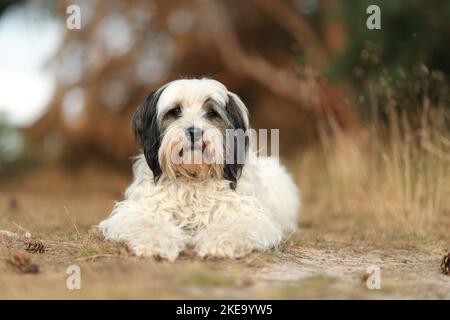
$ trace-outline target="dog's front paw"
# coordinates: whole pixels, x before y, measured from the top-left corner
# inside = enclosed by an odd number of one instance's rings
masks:
[[[216,257],[239,258],[248,254],[255,250],[265,250],[274,247],[280,242],[282,235],[280,230],[273,230],[274,232],[262,235],[260,234],[256,234],[250,230],[245,230],[227,227],[217,226],[212,227],[212,226],[200,232],[194,239],[196,254],[202,258],[209,257]]]
[[[141,257],[150,257],[166,259],[173,263],[176,260],[180,253],[180,252],[184,250],[186,246],[186,241],[185,237],[163,237],[155,235],[148,234],[144,236],[133,240],[129,242],[129,246],[136,256]]]
[[[254,250],[254,247],[248,244],[238,243],[230,239],[211,239],[209,240],[197,245],[195,248],[197,255],[203,258],[209,257],[230,258],[239,258],[244,256],[248,254]]]

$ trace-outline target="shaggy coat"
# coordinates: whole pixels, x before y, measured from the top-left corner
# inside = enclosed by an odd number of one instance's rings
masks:
[[[137,256],[165,258],[173,262],[183,250],[189,246],[201,257],[220,257],[239,258],[255,250],[264,250],[278,246],[285,233],[296,231],[300,205],[298,189],[285,169],[276,158],[258,157],[248,151],[247,140],[242,161],[238,161],[239,154],[233,156],[233,161],[224,161],[230,150],[236,151],[236,140],[231,147],[225,136],[225,129],[248,129],[249,124],[247,109],[238,96],[230,92],[219,82],[209,79],[184,79],[169,83],[147,97],[133,117],[133,127],[138,141],[144,152],[136,158],[133,166],[134,180],[125,192],[125,199],[116,204],[110,216],[99,224],[99,228],[107,240],[124,241]],[[173,154],[191,158],[197,154],[212,161],[197,164],[173,162]],[[198,139],[192,134],[198,132],[203,135]],[[180,145],[189,149],[176,149]]]

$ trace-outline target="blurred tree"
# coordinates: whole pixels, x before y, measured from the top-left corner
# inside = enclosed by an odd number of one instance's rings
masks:
[[[0,172],[6,164],[18,159],[24,150],[24,143],[22,135],[18,130],[8,125],[3,114],[0,113]]]
[[[211,1],[134,1],[102,1],[82,2],[82,30],[67,32],[57,55],[50,61],[50,65],[56,72],[58,85],[48,113],[30,129],[31,137],[45,147],[44,155],[61,154],[70,161],[84,156],[97,155],[112,161],[122,162],[136,152],[129,124],[130,117],[144,96],[165,82],[184,76],[211,76],[226,84],[230,89],[242,95],[249,106],[254,124],[267,128],[283,128],[282,145],[292,144],[287,149],[292,149],[309,139],[314,132],[312,118],[327,120],[332,117],[344,128],[359,122],[357,114],[344,101],[344,90],[335,85],[331,85],[319,74],[327,55],[313,30],[288,1],[246,1],[230,0],[225,2]],[[298,64],[289,48],[296,42],[300,43],[312,67]],[[65,7],[74,1],[60,1],[57,10],[60,15],[65,16]],[[286,13],[289,23],[283,23]],[[269,14],[273,8],[276,15]]]
[[[24,2],[24,0],[0,0],[0,16],[9,6],[21,3],[22,2]]]
[[[165,82],[185,76],[194,77],[209,76],[217,79],[242,96],[249,107],[254,125],[266,128],[282,128],[281,144],[294,151],[314,136],[317,121],[336,124],[341,128],[350,131],[361,126],[360,114],[356,112],[349,97],[365,88],[369,78],[382,76],[386,72],[399,68],[405,70],[422,63],[449,71],[449,61],[443,57],[449,53],[448,31],[449,3],[442,0],[422,1],[414,0],[406,4],[402,1],[270,0],[241,1],[237,0],[182,0],[160,1],[135,0],[87,1],[78,0],[55,2],[57,14],[65,20],[67,4],[80,4],[82,11],[82,30],[67,31],[58,53],[48,64],[55,70],[58,84],[47,114],[30,129],[30,137],[39,145],[44,147],[44,155],[61,155],[70,161],[77,162],[80,157],[99,156],[112,162],[123,162],[136,152],[129,124],[131,115],[144,96]],[[366,9],[369,4],[378,4],[381,8],[381,30],[367,30],[366,25]],[[367,113],[370,107],[364,100],[360,105],[362,113]]]

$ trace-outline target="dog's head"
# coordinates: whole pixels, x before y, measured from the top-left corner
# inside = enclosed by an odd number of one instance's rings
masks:
[[[246,134],[249,124],[247,108],[236,94],[229,92],[225,86],[217,81],[209,79],[182,79],[168,83],[146,97],[133,116],[132,125],[136,137],[143,150],[147,162],[154,175],[155,184],[163,173],[172,178],[205,179],[212,179],[223,178],[230,181],[230,186],[234,189],[241,172],[248,147],[248,140]]]

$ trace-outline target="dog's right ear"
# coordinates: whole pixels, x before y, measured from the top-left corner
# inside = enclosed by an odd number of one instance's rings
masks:
[[[153,92],[146,97],[143,102],[132,116],[132,127],[136,140],[143,150],[146,161],[153,173],[155,184],[161,176],[162,172],[159,162],[158,153],[161,142],[160,130],[157,121],[157,104],[160,96],[163,89],[158,90]]]

